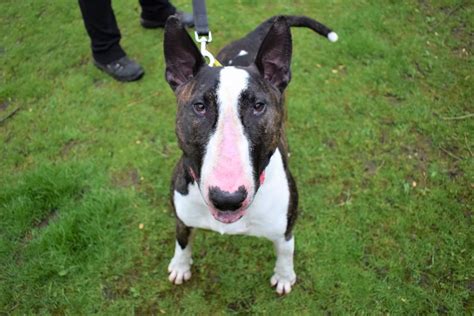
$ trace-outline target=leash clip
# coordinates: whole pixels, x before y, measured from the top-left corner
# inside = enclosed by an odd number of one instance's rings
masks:
[[[195,30],[195,40],[200,43],[200,51],[203,56],[203,57],[208,58],[209,62],[208,61],[209,66],[214,67],[212,66],[216,65],[216,60],[214,56],[208,51],[206,47],[207,43],[211,43],[212,41],[212,35],[210,31],[209,32],[207,38],[206,36],[202,36],[200,37],[198,33]]]

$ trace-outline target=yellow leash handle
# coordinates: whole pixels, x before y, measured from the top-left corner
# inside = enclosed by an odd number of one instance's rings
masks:
[[[209,66],[213,67],[223,67],[223,65],[216,59],[214,59],[214,64]]]

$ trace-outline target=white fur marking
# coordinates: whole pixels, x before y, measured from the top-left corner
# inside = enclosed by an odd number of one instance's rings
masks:
[[[241,50],[237,56],[243,56],[248,55],[248,52],[244,50]]]
[[[337,33],[333,32],[330,32],[327,36],[330,41],[332,42],[336,42],[338,40],[338,36]]]
[[[291,291],[291,287],[296,281],[296,275],[294,271],[293,265],[294,243],[294,236],[288,241],[283,237],[276,240],[274,240],[274,244],[277,256],[277,260],[275,265],[274,272],[275,272],[270,281],[272,286],[276,286],[276,290],[279,295],[287,294]]]
[[[191,246],[190,242],[183,250],[176,240],[175,249],[175,253],[168,267],[169,277],[169,281],[177,285],[181,284],[185,281],[189,280],[191,277],[191,273],[190,269],[191,269],[192,260],[191,255],[192,255]]]
[[[216,185],[210,182],[209,176],[216,174],[219,160],[221,159],[219,148],[224,137],[224,130],[225,124],[231,122],[235,129],[237,136],[236,147],[240,157],[234,158],[238,161],[240,161],[243,168],[243,174],[241,174],[240,179],[235,179],[235,181],[244,180],[248,183],[237,183],[241,185],[247,184],[247,189],[249,196],[253,196],[254,190],[252,170],[252,166],[250,158],[250,147],[249,142],[244,133],[244,128],[239,116],[239,98],[242,92],[247,88],[249,75],[245,70],[240,69],[233,67],[224,67],[220,73],[220,79],[217,94],[218,110],[219,112],[216,130],[209,140],[204,157],[201,172],[201,186],[205,200],[209,186]]]
[[[187,195],[183,195],[176,191],[174,193],[174,201],[177,215],[186,226],[212,230],[224,234],[239,234],[264,237],[274,241],[283,238],[287,225],[287,216],[290,193],[281,155],[278,149],[273,155],[265,171],[265,182],[259,189],[256,194],[252,203],[246,211],[246,215],[236,222],[229,224],[225,224],[215,220],[203,199],[198,186],[195,182],[187,187],[189,191]]]

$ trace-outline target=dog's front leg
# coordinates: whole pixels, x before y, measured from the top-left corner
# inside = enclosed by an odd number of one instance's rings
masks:
[[[276,286],[276,290],[279,295],[287,294],[291,291],[291,287],[296,281],[296,275],[294,271],[293,263],[294,245],[294,238],[293,236],[288,240],[284,237],[278,239],[273,241],[277,257],[275,266],[274,271],[275,272],[271,279],[271,285]]]
[[[169,280],[173,283],[178,285],[183,283],[191,278],[192,250],[192,228],[188,227],[177,217],[176,232],[176,237],[175,252],[173,257],[168,267],[169,276]]]

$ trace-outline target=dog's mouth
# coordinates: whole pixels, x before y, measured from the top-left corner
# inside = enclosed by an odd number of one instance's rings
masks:
[[[242,209],[234,211],[224,211],[211,209],[211,213],[216,220],[218,221],[226,224],[230,224],[236,222],[242,218],[245,214],[245,209]]]

